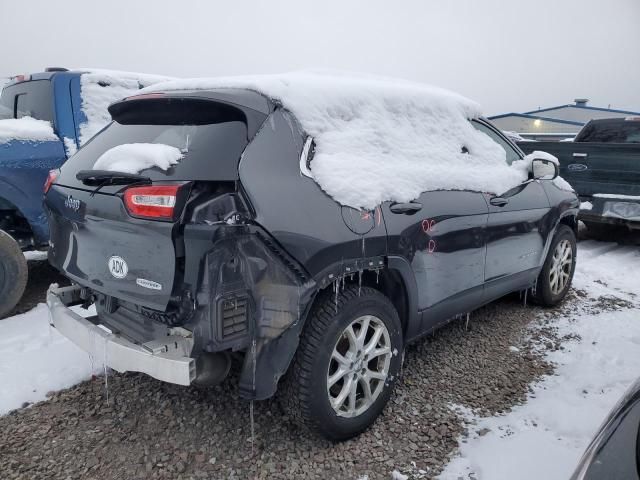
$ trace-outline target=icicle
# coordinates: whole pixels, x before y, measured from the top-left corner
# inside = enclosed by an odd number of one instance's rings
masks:
[[[338,278],[335,282],[334,280],[334,290],[335,296],[334,294],[335,302],[335,312],[337,315],[338,311],[338,302],[339,284],[339,280]]]
[[[103,366],[104,378],[104,382],[106,397],[106,401],[107,407],[109,404],[109,397],[108,374],[109,366],[108,368],[107,348],[107,344],[105,339],[104,346],[104,350]]]
[[[363,234],[362,237],[362,257],[364,258],[366,257],[365,252],[365,238]]]
[[[465,331],[468,331],[468,327],[470,318],[470,313],[468,313],[466,314]]]
[[[358,296],[360,296],[362,284],[362,270],[360,270],[358,271],[359,277],[359,281]]]
[[[527,288],[524,292],[524,296],[523,305],[525,308],[527,305],[527,298],[528,290]]]
[[[252,456],[254,456],[255,452],[254,448],[255,442],[255,432],[254,411],[254,400],[250,400],[250,413],[251,435],[251,446]]]
[[[379,284],[379,277],[380,269],[376,269],[376,284]]]
[[[252,359],[252,374],[253,390],[255,395],[256,375],[256,341],[255,336],[252,341],[251,351]],[[254,454],[254,450],[255,434],[254,430],[255,426],[254,421],[254,402],[253,398],[250,402],[250,421],[251,435],[252,455]]]

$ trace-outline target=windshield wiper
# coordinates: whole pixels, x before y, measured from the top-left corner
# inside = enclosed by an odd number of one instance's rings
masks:
[[[86,185],[91,186],[122,185],[127,185],[135,183],[148,184],[152,183],[150,178],[142,175],[123,172],[100,170],[81,170],[76,174],[76,178]]]

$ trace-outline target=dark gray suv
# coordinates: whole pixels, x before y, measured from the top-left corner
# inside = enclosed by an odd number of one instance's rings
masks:
[[[109,107],[114,121],[52,175],[44,200],[51,227],[50,262],[72,280],[73,287],[51,288],[48,298],[52,324],[64,335],[115,370],[143,372],[163,381],[184,385],[213,385],[226,378],[233,358],[241,363],[239,394],[248,399],[266,399],[278,392],[284,405],[295,417],[334,441],[352,437],[371,425],[388,400],[402,364],[404,347],[447,321],[511,292],[529,290],[537,301],[550,306],[560,301],[568,291],[575,266],[577,197],[553,184],[558,166],[544,159],[532,161],[528,180],[500,196],[470,191],[427,191],[409,203],[385,202],[370,212],[343,206],[330,198],[307,173],[313,168],[314,140],[306,134],[293,114],[264,95],[243,88],[161,92],[132,97]],[[185,159],[165,169],[154,167],[135,172],[93,169],[96,160],[115,146],[159,143],[179,148]],[[485,120],[478,118],[471,121],[517,160],[524,154]],[[67,308],[73,304],[95,305],[98,315],[85,319]]]

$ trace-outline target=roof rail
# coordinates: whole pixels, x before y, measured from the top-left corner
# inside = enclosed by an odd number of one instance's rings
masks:
[[[66,72],[70,71],[66,68],[60,67],[46,67],[44,71],[47,72]]]

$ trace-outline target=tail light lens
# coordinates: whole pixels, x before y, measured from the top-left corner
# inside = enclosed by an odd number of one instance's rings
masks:
[[[124,193],[124,200],[125,206],[130,215],[137,217],[150,219],[169,220],[174,219],[174,212],[177,201],[178,194],[182,185],[162,185],[160,186],[145,186],[128,188]]]
[[[55,181],[59,175],[60,171],[57,169],[53,170],[50,170],[43,187],[44,194],[48,193],[52,185]]]

